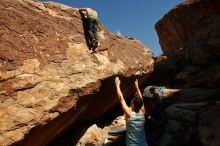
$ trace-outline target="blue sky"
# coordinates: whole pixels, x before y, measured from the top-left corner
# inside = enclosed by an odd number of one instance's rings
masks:
[[[56,2],[65,4],[76,8],[85,7],[89,7],[96,10],[98,12],[99,18],[107,29],[109,31],[114,33],[119,32],[125,36],[131,36],[138,40],[140,40],[146,47],[150,48],[155,55],[159,55],[163,53],[162,52],[159,43],[158,37],[155,30],[154,26],[156,22],[162,18],[168,11],[176,5],[182,2],[184,0],[49,0]]]

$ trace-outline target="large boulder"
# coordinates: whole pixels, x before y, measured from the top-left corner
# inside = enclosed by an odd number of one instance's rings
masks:
[[[174,64],[179,73],[174,78],[177,82],[183,85],[187,88],[200,86],[201,87],[206,87],[213,88],[216,86],[220,86],[220,49],[219,51],[220,43],[220,0],[188,0],[178,5],[167,13],[155,26],[157,32],[159,37],[159,41],[164,54]]]
[[[155,27],[159,37],[160,44],[164,54],[168,58],[160,57],[156,57],[155,67],[154,71],[151,75],[155,84],[161,85],[161,82],[157,83],[157,78],[166,83],[162,85],[167,85],[172,88],[179,88],[177,89],[167,89],[162,96],[165,109],[166,121],[165,125],[166,131],[159,140],[157,140],[156,145],[161,146],[176,145],[180,146],[185,145],[211,145],[215,146],[219,145],[219,119],[220,74],[220,53],[219,49],[220,45],[220,0],[185,0],[184,2],[178,5],[167,13],[160,21],[158,21]]]
[[[44,3],[31,0],[1,0],[0,7],[0,84],[0,141],[1,145],[27,145],[38,146],[46,145],[56,137],[60,135],[71,126],[88,121],[93,120],[98,118],[110,109],[118,102],[115,94],[114,81],[114,76],[119,75],[122,80],[122,89],[126,97],[130,96],[134,89],[133,82],[135,78],[135,74],[139,74],[140,81],[144,81],[153,69],[153,61],[150,50],[146,48],[138,41],[123,37],[110,33],[100,24],[101,30],[99,33],[102,39],[102,43],[97,49],[97,53],[90,55],[85,38],[82,19],[81,15],[78,13],[78,9],[51,2]]]
[[[158,21],[155,27],[159,37],[159,41],[164,54],[169,57],[172,57],[179,61],[186,63],[205,65],[215,62],[219,59],[220,53],[219,49],[220,43],[220,0],[188,0],[178,5],[167,13],[160,21]]]

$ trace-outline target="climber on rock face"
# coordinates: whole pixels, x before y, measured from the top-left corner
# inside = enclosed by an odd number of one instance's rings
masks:
[[[145,121],[145,109],[144,107],[142,95],[138,86],[138,82],[136,79],[135,83],[136,93],[137,93],[134,98],[131,102],[131,108],[128,107],[125,101],[122,93],[120,88],[120,84],[121,82],[119,78],[117,76],[115,79],[115,83],[117,94],[118,99],[121,105],[125,115],[126,123],[126,145],[129,146],[147,146],[147,143],[145,133],[145,127],[144,129]]]
[[[98,47],[99,43],[99,37],[97,33],[98,29],[99,29],[98,25],[99,21],[98,19],[98,15],[96,11],[91,9],[92,8],[80,8],[79,10],[80,12],[85,11],[86,13],[85,17],[87,29],[89,37],[88,40],[89,45],[92,47],[92,51],[96,51],[94,50]]]

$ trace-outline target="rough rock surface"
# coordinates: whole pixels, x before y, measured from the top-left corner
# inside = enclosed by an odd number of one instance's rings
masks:
[[[71,145],[81,146],[90,145],[98,146],[105,145],[115,145],[116,140],[120,141],[121,144],[122,142],[124,146],[125,142],[125,139],[121,139],[120,137],[116,136],[112,136],[108,135],[108,132],[112,129],[110,128],[121,127],[125,128],[126,124],[124,116],[120,116],[116,118],[115,118],[110,125],[105,126],[104,128],[100,128],[95,124],[92,125],[88,127],[81,128],[79,131],[80,132],[76,132],[73,134],[78,134],[83,132],[84,131],[85,131],[82,135],[80,139],[77,142],[77,144],[71,143]],[[71,137],[74,138],[74,136]],[[54,146],[54,143],[53,144]]]
[[[76,145],[77,146],[86,146],[84,145],[96,146],[103,145],[103,141],[105,140],[104,135],[102,131],[103,130],[98,127],[96,126],[98,125],[94,124],[88,128],[85,133],[80,139]]]
[[[164,95],[163,93],[163,103],[166,103],[165,114],[167,119],[165,124],[166,132],[157,140],[155,145],[162,146],[178,145],[179,146],[193,146],[197,145],[208,146],[219,146],[219,132],[220,134],[219,118],[220,74],[220,27],[220,0],[186,0],[168,12],[155,26],[159,37],[161,46],[164,54],[167,58],[159,56],[160,57],[155,57],[155,67],[153,73],[151,74],[149,82],[155,85],[162,85],[171,88],[179,88],[177,89],[168,89]]]
[[[220,49],[219,51],[220,43],[220,0],[188,0],[183,3],[178,5],[173,9],[168,12],[160,21],[158,21],[155,27],[159,36],[160,44],[164,54],[168,57],[168,59],[175,63],[176,67],[179,71],[175,78],[179,83],[185,84],[185,87],[195,87],[200,86],[212,88],[220,85]]]
[[[178,145],[182,146],[187,145],[192,146],[196,145],[200,146],[205,145],[203,146],[208,146],[212,145],[215,146],[219,145],[219,143],[217,139],[219,138],[219,125],[217,124],[219,121],[219,103],[212,104],[211,105],[209,101],[207,102],[196,102],[192,103],[188,102],[186,103],[174,104],[170,106],[165,110],[167,118],[166,127],[165,125],[166,130],[165,134],[162,135],[158,141],[157,139],[156,146],[161,146]]]
[[[186,63],[196,64],[203,65],[209,64],[211,62],[216,62],[219,58],[220,53],[219,49],[220,43],[220,26],[219,28],[220,22],[220,0],[190,0],[178,5],[173,9],[168,12],[156,25],[155,27],[159,36],[160,44],[164,54],[169,57],[174,57]]]
[[[115,96],[113,80],[115,75],[120,75],[123,83],[122,89],[126,97],[130,95],[133,91],[133,75],[139,72],[143,73],[139,80],[144,81],[148,73],[152,71],[153,67],[153,60],[151,56],[151,52],[139,42],[128,38],[120,37],[109,32],[100,24],[102,29],[99,33],[102,39],[102,44],[97,48],[98,52],[94,54],[90,54],[86,43],[81,16],[76,9],[59,4],[49,2],[43,3],[32,0],[1,0],[0,5],[0,99],[0,145],[10,145],[12,144],[25,146],[26,145],[38,146],[46,145],[52,140],[64,132],[68,127],[97,118],[114,106],[117,100]]]
[[[113,128],[119,127],[124,128],[126,127],[126,122],[124,116],[119,116],[115,118],[110,125],[108,125],[102,128],[97,127],[96,123],[88,127],[81,128],[80,132],[85,131],[81,137],[77,142],[77,144],[72,143],[71,145],[75,145],[79,146],[90,145],[99,146],[104,145],[108,146],[113,145],[125,145],[125,134],[123,137],[117,136],[108,135],[108,132]],[[118,142],[120,143],[117,143]]]
[[[199,136],[203,145],[206,146],[217,146],[219,145],[220,131],[220,125],[219,127],[220,119],[220,104],[216,104],[218,105],[213,106],[206,110],[203,110],[202,114],[200,116],[199,127],[198,125]]]

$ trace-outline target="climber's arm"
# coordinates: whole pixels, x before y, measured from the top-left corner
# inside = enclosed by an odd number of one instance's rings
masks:
[[[131,110],[127,105],[125,101],[122,93],[120,87],[120,83],[121,83],[118,77],[115,78],[115,83],[117,94],[118,99],[120,103],[125,114],[125,117],[128,118],[129,118],[131,114]]]

